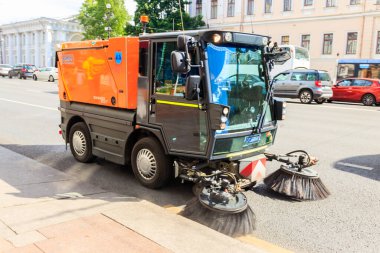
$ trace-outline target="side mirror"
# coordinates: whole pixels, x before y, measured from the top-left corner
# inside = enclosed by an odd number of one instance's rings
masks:
[[[191,68],[187,61],[186,57],[186,53],[182,51],[173,51],[171,54],[171,67],[173,72],[178,73],[184,74],[189,72]]]
[[[284,63],[291,58],[291,55],[286,51],[276,51],[272,53],[265,53],[265,57],[267,61],[271,61],[272,59],[275,63],[279,64],[283,64]]]
[[[274,112],[275,120],[283,120],[285,119],[286,109],[286,101],[282,100],[274,99]]]
[[[201,79],[199,75],[191,75],[187,77],[186,82],[186,89],[185,98],[188,100],[194,100],[197,98],[199,98],[200,88],[199,90],[200,81]]]
[[[177,46],[178,50],[187,52],[187,47],[188,43],[193,41],[193,37],[185,35],[179,35],[177,38]]]

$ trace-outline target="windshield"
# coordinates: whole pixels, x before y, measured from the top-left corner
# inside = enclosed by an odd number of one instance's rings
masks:
[[[212,44],[208,44],[207,49],[209,64],[210,79],[213,103],[225,105],[230,107],[230,114],[226,125],[226,129],[220,132],[225,133],[251,129],[257,126],[258,119],[261,118],[259,114],[262,109],[267,91],[265,83],[263,58],[262,53],[262,48],[258,47],[220,47]]]

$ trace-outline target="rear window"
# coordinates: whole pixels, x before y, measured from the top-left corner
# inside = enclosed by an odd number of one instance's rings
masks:
[[[331,81],[331,79],[328,73],[320,72],[319,73],[319,77],[320,81]]]
[[[28,69],[36,70],[37,68],[33,65],[26,65],[25,68]]]

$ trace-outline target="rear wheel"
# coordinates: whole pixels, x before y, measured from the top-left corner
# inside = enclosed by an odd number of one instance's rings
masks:
[[[376,103],[375,97],[371,94],[365,94],[362,98],[362,103],[366,106],[370,106]]]
[[[33,80],[36,81],[37,81],[37,76],[35,75],[33,75]]]
[[[300,98],[301,103],[305,104],[309,104],[311,103],[313,99],[312,92],[308,90],[302,90],[299,95],[299,100]]]
[[[21,73],[18,73],[17,77],[18,75],[18,79],[22,79],[22,77]]]
[[[160,188],[168,183],[172,176],[173,168],[173,164],[171,159],[165,155],[165,153],[160,143],[155,139],[151,137],[145,137],[137,142],[134,146],[132,152],[132,167],[134,174],[141,184],[147,187],[152,188]]]
[[[92,154],[92,145],[90,133],[88,129],[86,124],[83,122],[78,122],[72,126],[70,130],[69,135],[70,148],[74,158],[80,162],[87,163],[91,161],[94,157]]]
[[[52,82],[54,82],[55,79],[54,78],[51,74],[49,77],[49,81]]]
[[[314,100],[317,104],[323,104],[326,100],[322,98],[319,98]]]
[[[12,79],[12,76],[10,72],[8,75],[9,79]]]

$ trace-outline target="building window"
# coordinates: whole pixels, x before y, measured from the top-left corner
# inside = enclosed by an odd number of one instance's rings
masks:
[[[283,11],[291,11],[291,0],[284,0]]]
[[[209,18],[214,19],[218,18],[217,17],[218,0],[217,2],[217,0],[211,0],[211,17]]]
[[[313,0],[304,0],[304,6],[312,6],[313,4]]]
[[[253,15],[254,13],[254,0],[248,0],[247,5],[247,15]]]
[[[324,34],[323,45],[323,54],[331,54],[332,52],[333,35],[333,34],[329,33],[331,34]]]
[[[376,54],[380,54],[380,31],[377,32],[377,37],[376,50]]]
[[[281,39],[281,45],[288,45],[289,43],[289,36],[288,35],[286,36],[282,36]]]
[[[232,17],[236,14],[234,14],[235,10],[235,0],[228,0],[227,15],[228,17]]]
[[[267,13],[271,13],[272,11],[272,0],[265,0],[265,8],[264,12]]]
[[[199,16],[197,15],[202,15],[202,0],[197,0],[196,3],[196,15]]]
[[[326,0],[326,7],[335,7],[336,5],[336,0]]]
[[[360,4],[361,1],[359,0],[350,0],[350,5],[356,5]]]
[[[306,48],[309,50],[310,48],[310,34],[305,34],[307,35],[302,35],[301,40],[301,47]]]
[[[358,33],[356,32],[352,32],[347,34],[347,39],[346,54],[356,54],[357,42],[357,37]]]

